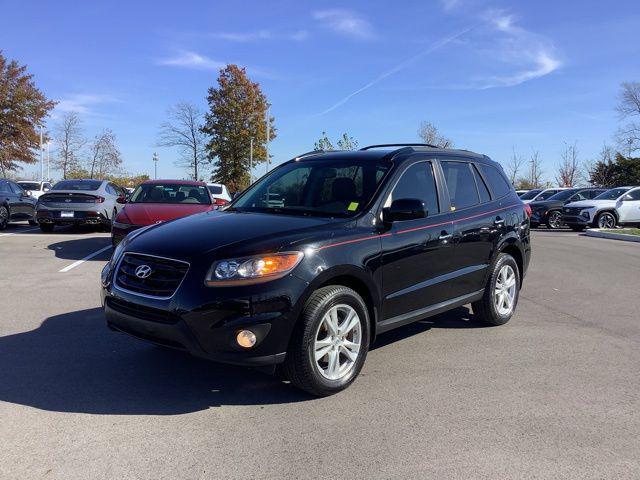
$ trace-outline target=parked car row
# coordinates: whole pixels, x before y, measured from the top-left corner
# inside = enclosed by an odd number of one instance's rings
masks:
[[[574,188],[552,189],[547,190],[558,190],[555,194],[540,200],[546,190],[529,194],[535,200],[527,202],[531,210],[531,226],[535,228],[544,225],[551,229],[558,229],[564,226],[568,226],[575,231],[583,231],[586,227],[603,228],[615,228],[615,226],[640,224],[640,187],[628,186],[613,189],[593,188]]]
[[[142,226],[165,221],[210,209],[216,209],[232,200],[225,185],[190,181],[164,180],[144,182],[135,189],[126,189],[106,180],[87,179],[63,180],[53,185],[48,182],[26,181],[15,182],[7,179],[0,179],[0,230],[4,229],[10,221],[28,221],[32,225],[38,225],[43,232],[52,232],[57,225],[95,225],[107,231],[111,230],[114,244],[130,231]]]

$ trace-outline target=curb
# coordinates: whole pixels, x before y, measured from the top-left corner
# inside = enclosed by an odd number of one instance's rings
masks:
[[[587,236],[617,240],[640,243],[640,236],[618,233],[603,232],[598,229],[589,229],[584,232],[584,235]]]

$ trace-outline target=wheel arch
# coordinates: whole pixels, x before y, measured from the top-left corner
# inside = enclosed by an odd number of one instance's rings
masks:
[[[520,285],[521,286],[523,281],[524,273],[524,256],[521,248],[518,244],[517,240],[512,237],[508,237],[498,248],[494,259],[501,253],[507,253],[513,257],[517,265],[519,273]]]

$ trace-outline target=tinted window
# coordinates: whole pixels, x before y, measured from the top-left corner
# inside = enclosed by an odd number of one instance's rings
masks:
[[[442,162],[442,166],[449,193],[451,204],[455,209],[459,209],[475,205],[479,203],[478,194],[472,172],[468,163],[460,162]]]
[[[509,193],[511,189],[511,187],[508,182],[496,167],[489,165],[481,164],[480,167],[487,180],[495,198],[499,198]]]
[[[222,186],[210,185],[207,187],[212,195],[218,195],[222,194]]]
[[[615,200],[630,189],[626,187],[622,187],[620,188],[616,188],[609,190],[602,193],[593,199],[602,200]]]
[[[89,180],[64,180],[57,183],[53,186],[52,190],[68,190],[91,191],[98,190],[102,183],[101,181]]]
[[[7,182],[1,181],[0,184],[0,192],[8,192],[10,191],[8,186]]]
[[[20,195],[24,193],[23,189],[17,184],[16,184],[12,182],[8,182],[11,189],[15,194]]]
[[[626,199],[624,200],[640,200],[640,189],[629,192],[624,198]]]
[[[523,200],[531,200],[543,190],[540,189],[533,189],[535,190],[530,190],[527,192],[523,194],[522,194],[520,198]]]
[[[420,162],[409,167],[402,175],[385,204],[388,208],[394,200],[403,199],[418,199],[423,202],[430,216],[439,212],[439,208],[437,191],[431,162]]]
[[[143,184],[137,187],[130,199],[130,203],[157,203],[180,204],[211,204],[211,199],[207,190],[204,186],[184,184],[164,184],[154,183],[152,184]]]
[[[482,177],[477,170],[476,166],[472,166],[473,173],[475,178],[479,193],[480,197],[480,201],[483,203],[489,202],[491,199],[489,191]]]
[[[36,182],[20,182],[19,184],[23,189],[28,190],[36,190],[36,191],[40,189],[40,184]]]
[[[567,200],[575,196],[577,200],[578,198],[576,190],[563,190],[549,197],[546,198],[549,200],[558,200],[562,201]]]
[[[549,189],[544,191],[535,199],[536,201],[549,199],[549,198],[562,191],[563,190],[555,189]]]

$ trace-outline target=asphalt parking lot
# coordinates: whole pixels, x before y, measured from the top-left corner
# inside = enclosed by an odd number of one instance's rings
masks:
[[[361,376],[348,390],[329,398],[314,399],[273,378],[248,369],[213,364],[136,341],[105,328],[99,305],[99,272],[110,254],[109,234],[63,229],[47,235],[26,225],[11,225],[0,237],[0,478],[226,478],[514,478],[640,478],[640,249],[638,244],[587,237],[570,232],[541,231],[533,233],[533,259],[514,319],[504,327],[486,328],[476,323],[468,307],[382,335],[369,355]]]

